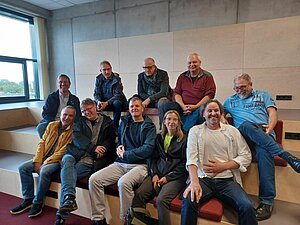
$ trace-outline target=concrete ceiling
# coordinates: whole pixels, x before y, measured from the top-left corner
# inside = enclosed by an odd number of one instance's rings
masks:
[[[89,2],[98,1],[96,0],[22,0],[29,3],[40,7],[49,10],[54,10],[69,7],[76,5],[85,3]]]

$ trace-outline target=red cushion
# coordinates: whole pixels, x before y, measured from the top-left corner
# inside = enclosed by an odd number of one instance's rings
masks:
[[[158,110],[157,108],[145,108],[144,113],[146,115],[159,115]]]
[[[202,204],[199,209],[199,216],[203,218],[211,220],[220,222],[222,218],[223,212],[223,203],[219,200],[215,198],[212,199]],[[179,199],[179,195],[174,199],[173,199],[170,205],[170,210],[176,212],[180,213],[181,212],[182,204],[182,200]],[[155,196],[154,201],[154,205],[156,208],[156,200],[157,198]]]

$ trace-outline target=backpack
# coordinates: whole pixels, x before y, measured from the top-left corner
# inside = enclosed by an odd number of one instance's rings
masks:
[[[138,208],[130,207],[127,212],[124,225],[158,225],[158,220],[154,218],[151,217],[150,213],[147,209],[143,208]]]

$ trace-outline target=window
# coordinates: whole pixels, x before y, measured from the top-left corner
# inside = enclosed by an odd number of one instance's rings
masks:
[[[0,39],[0,103],[18,102],[25,101],[35,100],[39,99],[39,89],[37,71],[37,62],[34,44],[34,34],[33,30],[34,28],[33,17],[32,17],[8,10],[0,7],[0,30],[4,31],[6,32],[1,32]]]

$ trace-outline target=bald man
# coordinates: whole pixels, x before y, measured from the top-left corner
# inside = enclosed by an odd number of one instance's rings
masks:
[[[163,120],[164,112],[163,108],[165,104],[171,100],[172,94],[172,90],[169,84],[169,77],[167,72],[158,68],[157,67],[153,58],[145,58],[143,68],[145,72],[141,72],[138,76],[138,94],[141,98],[144,101],[142,102],[144,107],[158,108],[159,114],[159,121],[160,127]]]

